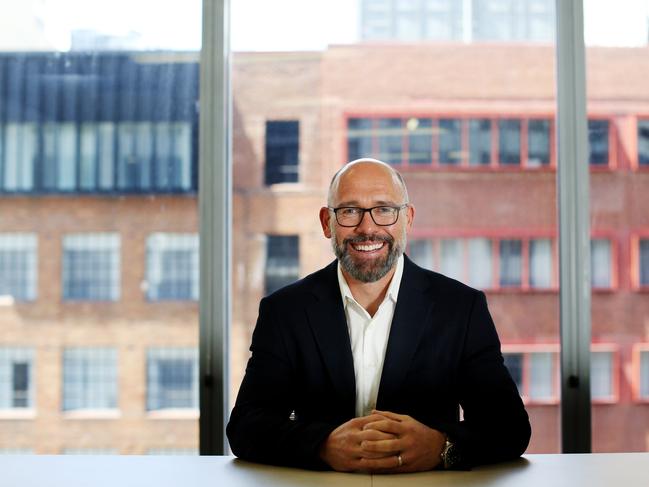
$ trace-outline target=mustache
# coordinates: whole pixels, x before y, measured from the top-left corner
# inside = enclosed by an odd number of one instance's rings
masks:
[[[352,244],[356,243],[377,242],[386,242],[390,244],[394,243],[394,238],[390,236],[386,235],[358,235],[353,237],[349,237],[343,240],[343,244],[351,243]]]

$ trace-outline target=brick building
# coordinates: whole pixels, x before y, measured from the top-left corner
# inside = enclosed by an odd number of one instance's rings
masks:
[[[332,173],[348,159],[372,155],[394,164],[405,176],[417,212],[408,252],[416,261],[485,290],[502,340],[506,361],[528,405],[534,429],[530,452],[559,451],[558,315],[559,311],[554,132],[554,49],[546,45],[462,45],[450,44],[337,46],[320,53],[235,53],[233,64],[233,147],[234,167],[231,379],[234,392],[240,382],[260,297],[279,286],[314,271],[332,259],[329,242],[322,237],[317,217]],[[147,86],[117,94],[120,111],[107,118],[54,120],[60,137],[73,132],[77,144],[59,144],[58,161],[73,153],[76,171],[61,171],[32,181],[62,181],[68,186],[7,189],[7,181],[29,181],[6,169],[16,122],[1,108],[3,169],[0,185],[0,237],[0,275],[19,259],[17,249],[35,256],[15,268],[32,269],[31,288],[14,284],[0,311],[0,370],[13,386],[0,392],[0,448],[27,448],[43,454],[85,448],[134,453],[196,448],[195,353],[197,342],[196,263],[196,106],[186,85],[195,83],[195,58],[173,59],[163,54],[130,57],[138,67],[119,70],[132,86]],[[645,210],[649,197],[649,92],[641,73],[649,71],[647,49],[588,49],[593,278],[593,446],[595,451],[648,450],[649,417],[649,215]],[[84,139],[91,140],[98,169],[104,156],[108,168],[84,179]],[[34,145],[44,155],[50,128],[39,118]],[[164,94],[142,99],[145,90],[164,90],[159,69],[174,72]],[[171,108],[161,116],[161,99],[179,98],[177,117]],[[115,147],[110,156],[101,151],[102,133]],[[115,72],[89,71],[105,81]],[[11,66],[5,61],[2,79],[10,79]],[[88,139],[89,122],[98,135]],[[8,88],[0,88],[6,107]],[[147,66],[154,72],[144,76],[141,66]],[[31,121],[20,118],[21,131]],[[145,111],[141,119],[129,110]],[[92,284],[99,274],[105,284]]]

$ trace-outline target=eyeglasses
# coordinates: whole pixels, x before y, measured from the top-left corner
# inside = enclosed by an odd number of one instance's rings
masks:
[[[378,206],[370,208],[348,207],[340,207],[336,208],[328,207],[328,209],[334,212],[338,224],[343,227],[356,227],[361,223],[365,213],[369,212],[374,223],[379,226],[390,226],[397,222],[400,210],[409,206],[407,203],[400,206]]]

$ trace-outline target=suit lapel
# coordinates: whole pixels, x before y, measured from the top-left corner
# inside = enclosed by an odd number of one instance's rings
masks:
[[[338,395],[351,416],[354,416],[355,404],[355,381],[353,359],[348,330],[337,278],[337,260],[323,270],[323,278],[315,282],[312,291],[315,298],[315,305],[307,307],[308,318],[322,357]]]
[[[426,291],[429,286],[429,282],[423,272],[404,255],[404,270],[396,306],[390,330],[377,401],[377,408],[381,409],[386,402],[390,402],[399,389],[404,380],[426,324],[434,303]]]

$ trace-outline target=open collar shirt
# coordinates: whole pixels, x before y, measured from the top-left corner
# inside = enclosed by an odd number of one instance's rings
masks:
[[[340,262],[338,266],[338,280],[346,317],[353,357],[356,387],[356,400],[355,411],[357,417],[368,415],[375,409],[387,344],[403,272],[403,255],[398,258],[395,271],[384,299],[372,317],[354,298],[342,272]]]

